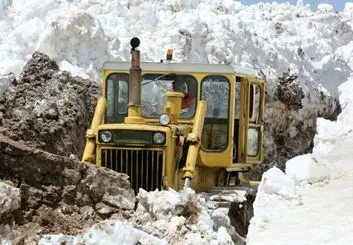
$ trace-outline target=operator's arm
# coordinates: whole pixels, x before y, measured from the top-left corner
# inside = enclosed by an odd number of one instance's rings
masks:
[[[196,103],[196,99],[194,97],[187,95],[185,99],[184,100],[184,106],[182,106],[181,113],[181,117],[184,118],[188,118],[192,116],[195,112]]]

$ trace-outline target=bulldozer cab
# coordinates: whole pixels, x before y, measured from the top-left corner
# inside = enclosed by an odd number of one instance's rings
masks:
[[[87,132],[87,142],[83,159],[94,161],[96,165],[106,167],[129,175],[132,186],[137,193],[139,188],[149,190],[168,188],[181,189],[185,184],[185,179],[192,180],[192,188],[198,191],[204,191],[216,186],[226,186],[230,184],[230,178],[241,172],[248,171],[253,165],[263,163],[263,117],[265,93],[265,81],[259,77],[255,71],[229,65],[213,64],[185,64],[165,62],[140,62],[136,65],[133,58],[132,65],[128,62],[105,62],[102,71],[102,96],[98,103],[91,127]]]

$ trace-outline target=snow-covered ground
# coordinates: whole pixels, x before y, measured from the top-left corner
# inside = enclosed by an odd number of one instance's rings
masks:
[[[254,217],[251,222],[248,235],[248,244],[272,244],[348,244],[352,244],[353,238],[353,159],[353,79],[351,79],[340,86],[340,102],[343,109],[336,122],[329,121],[322,119],[318,120],[317,131],[313,153],[291,159],[286,164],[286,170],[285,174],[275,167],[264,174],[254,206]]]
[[[18,75],[34,50],[44,52],[60,64],[60,68],[68,70],[77,75],[98,79],[98,72],[104,60],[125,60],[129,58],[129,39],[137,35],[141,40],[142,60],[157,61],[164,57],[166,48],[174,48],[174,58],[178,61],[237,64],[259,70],[268,78],[270,95],[274,93],[276,78],[289,69],[291,73],[299,74],[299,82],[305,93],[304,110],[310,110],[322,94],[339,95],[342,111],[335,123],[320,118],[317,122],[317,132],[313,153],[297,157],[287,162],[286,174],[274,167],[264,174],[254,206],[255,215],[252,220],[247,239],[249,244],[351,244],[353,240],[353,166],[352,161],[353,149],[353,79],[348,79],[353,69],[353,3],[347,3],[344,11],[336,14],[329,5],[322,5],[313,13],[308,6],[272,3],[243,6],[240,2],[229,0],[197,0],[191,1],[169,0],[164,1],[140,0],[78,0],[71,3],[61,0],[0,0],[0,90],[6,90],[7,74],[12,72]],[[103,235],[110,234],[115,238],[107,237],[116,244],[136,244],[136,240],[143,244],[164,244],[164,240],[158,240],[123,223],[112,223],[108,221],[100,226],[105,233],[95,233],[97,226],[78,237],[66,237],[72,241],[90,238],[93,244]],[[200,234],[199,241],[192,235],[189,243],[206,242],[217,244],[229,244],[229,237],[222,228],[216,232],[209,228],[209,237]],[[159,221],[168,227],[173,218],[169,217]],[[124,230],[126,237],[113,235]]]

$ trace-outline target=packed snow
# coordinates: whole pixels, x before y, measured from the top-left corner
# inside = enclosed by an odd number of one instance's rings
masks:
[[[339,87],[340,94],[339,98],[343,110],[335,122],[319,119],[317,123],[317,134],[314,139],[315,145],[312,153],[291,159],[286,164],[286,174],[274,167],[264,174],[254,205],[254,217],[251,221],[248,234],[247,244],[275,245],[304,244],[351,244],[353,240],[353,209],[351,204],[353,200],[353,166],[352,162],[353,144],[353,77]]]
[[[349,78],[353,68],[353,3],[347,3],[343,12],[335,13],[331,5],[320,4],[315,12],[299,0],[297,5],[270,3],[262,3],[246,6],[237,1],[227,0],[162,1],[142,0],[132,1],[96,0],[78,0],[71,2],[60,0],[16,0],[12,1],[0,0],[0,90],[5,91],[13,73],[17,77],[34,51],[44,52],[57,62],[61,68],[79,76],[89,77],[99,81],[99,70],[105,60],[129,60],[129,39],[134,36],[141,38],[142,61],[158,61],[164,57],[166,48],[174,48],[174,59],[178,61],[237,64],[260,71],[267,77],[269,95],[274,93],[276,79],[284,72],[299,74],[299,82],[305,93],[303,113],[315,107],[322,94],[339,96],[342,111],[335,123],[324,119],[317,119],[317,132],[312,153],[289,160],[284,173],[277,168],[272,168],[263,175],[254,206],[254,217],[251,222],[247,239],[247,244],[350,244],[353,239],[353,209],[351,205],[353,198],[353,166],[350,159],[353,153],[353,78]],[[186,233],[184,241],[175,241],[181,244],[232,244],[230,236],[222,226],[215,230],[213,220],[203,207],[199,207],[201,214],[192,226],[186,226],[185,220],[174,215],[178,204],[185,203],[184,194],[165,191],[140,195],[141,219],[151,220],[145,214],[156,215],[156,219],[140,229],[126,222],[109,220],[97,225],[77,236],[44,236],[40,244],[60,244],[64,241],[71,245],[83,241],[87,244],[97,244],[98,240],[104,244],[152,244],[166,244],[165,240],[153,236],[153,232],[163,232],[167,236],[177,232]]]

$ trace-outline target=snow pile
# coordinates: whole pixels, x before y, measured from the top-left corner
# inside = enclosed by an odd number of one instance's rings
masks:
[[[129,220],[118,220],[113,218],[97,224],[89,229],[76,236],[58,235],[46,235],[40,240],[39,244],[83,244],[136,244],[187,244],[191,245],[206,244],[218,245],[234,244],[226,228],[229,228],[222,226],[215,228],[215,224],[212,219],[207,210],[205,201],[199,198],[192,189],[187,189],[179,193],[173,190],[148,192],[141,189],[138,195],[138,206],[135,212]],[[222,219],[226,220],[227,216]]]
[[[35,51],[44,52],[61,65],[75,74],[85,74],[95,78],[104,60],[129,60],[129,41],[132,36],[139,36],[141,40],[142,60],[158,61],[164,57],[165,50],[171,46],[175,49],[174,58],[179,61],[240,64],[246,67],[262,70],[271,82],[288,69],[299,73],[301,83],[307,93],[321,83],[331,93],[337,92],[335,88],[350,73],[345,60],[340,60],[334,52],[342,46],[349,44],[352,38],[350,16],[352,11],[348,6],[345,12],[338,14],[332,12],[332,6],[325,4],[319,5],[317,13],[313,13],[308,6],[295,6],[287,4],[263,3],[244,7],[240,2],[220,0],[194,1],[190,3],[171,0],[166,2],[144,1],[96,1],[78,0],[71,3],[62,0],[54,1],[31,1],[17,0],[8,6],[8,2],[2,1],[3,6],[1,36],[5,37],[0,47],[0,67],[1,73],[14,72],[18,74],[29,57]],[[330,74],[333,79],[325,81],[323,74]],[[271,84],[273,90],[276,84]]]
[[[4,222],[10,217],[6,217],[8,214],[13,212],[20,208],[20,201],[19,191],[18,189],[4,183],[0,182],[0,201],[1,199],[0,206],[0,224]]]
[[[261,183],[258,188],[259,193],[260,192],[264,192],[270,194],[276,194],[287,197],[291,197],[294,196],[295,192],[295,186],[293,180],[287,177],[282,171],[275,167],[263,174],[263,175]]]
[[[0,63],[0,67],[3,68],[2,74],[12,72],[18,74],[33,51],[37,51],[45,53],[60,64],[64,68],[71,71],[75,75],[79,75],[85,78],[89,75],[94,76],[104,60],[111,58],[104,47],[109,45],[105,42],[106,38],[98,20],[85,11],[70,8],[71,4],[64,1],[14,1],[13,5],[9,8],[9,18],[13,21],[12,26],[13,30],[8,33],[8,37],[2,45],[1,51],[1,57],[8,57]]]
[[[353,210],[351,206],[353,199],[353,168],[351,160],[353,153],[353,77],[339,87],[340,95],[339,97],[343,112],[338,116],[336,123],[320,118],[317,123],[317,134],[314,139],[315,145],[312,153],[291,159],[286,164],[286,174],[274,168],[264,174],[254,205],[254,217],[251,221],[247,241],[249,245],[260,244],[340,244],[350,244],[353,239],[353,226],[349,225],[353,217]],[[295,192],[290,191],[290,195],[283,195],[283,188],[292,190],[296,182]],[[272,183],[272,188],[262,188],[268,184]]]
[[[110,245],[121,244],[131,245],[136,244],[147,245],[151,244],[162,245],[168,244],[165,240],[161,240],[140,230],[134,228],[126,222],[107,220],[95,225],[89,229],[84,233],[75,237],[74,236],[56,235],[46,235],[39,241],[38,245],[69,244],[85,244],[89,245],[102,244]]]
[[[328,178],[330,174],[330,170],[328,166],[322,163],[319,163],[310,153],[305,155],[299,156],[287,161],[286,166],[286,174],[297,183],[304,182],[314,183],[317,182],[322,181]]]

